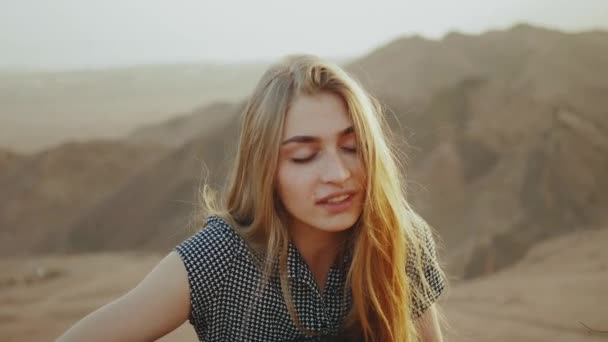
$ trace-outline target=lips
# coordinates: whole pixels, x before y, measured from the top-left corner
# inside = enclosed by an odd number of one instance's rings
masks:
[[[350,190],[348,191],[342,191],[333,193],[322,198],[315,203],[320,204],[326,204],[339,203],[351,197],[355,194],[356,194],[356,191]]]

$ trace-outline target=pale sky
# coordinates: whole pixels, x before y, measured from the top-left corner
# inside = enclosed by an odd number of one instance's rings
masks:
[[[354,57],[362,55],[371,49],[403,35],[419,34],[428,38],[438,39],[451,30],[469,33],[477,33],[492,29],[506,29],[517,23],[525,22],[565,31],[596,29],[608,30],[608,0],[460,0],[456,1],[442,0],[405,1],[377,0],[360,1],[354,0],[273,0],[162,0],[0,0],[0,68],[15,67],[60,69],[142,64],[209,61],[230,62],[274,60],[288,53],[306,52],[328,57]]]

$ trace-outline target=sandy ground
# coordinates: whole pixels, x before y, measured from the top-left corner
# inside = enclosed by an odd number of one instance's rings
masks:
[[[55,339],[78,320],[94,310],[119,297],[139,282],[154,266],[163,257],[159,255],[144,255],[110,253],[78,256],[57,256],[38,258],[32,258],[28,260],[2,260],[0,264],[0,341],[43,341]],[[196,334],[186,322],[183,326],[166,336],[160,341],[196,341]]]
[[[580,322],[592,328],[604,331],[608,330],[608,250],[605,246],[608,242],[608,229],[598,231],[578,232],[537,245],[521,262],[510,268],[491,276],[460,284],[454,284],[447,296],[445,306],[446,317],[450,320],[452,327],[447,334],[449,341],[608,341],[608,334],[590,333]]]
[[[523,261],[511,268],[491,276],[464,283],[453,282],[451,289],[442,299],[445,314],[451,326],[445,333],[448,341],[608,341],[608,334],[589,333],[579,322],[600,330],[608,330],[608,249],[604,248],[608,240],[608,230],[575,233],[542,244],[534,248]],[[0,341],[37,341],[52,340],[85,315],[119,296],[137,284],[161,259],[161,255],[145,255],[109,253],[103,254],[72,256],[51,256],[18,260],[4,259],[0,261]],[[186,323],[181,327],[160,341],[196,341],[196,337],[191,327]]]

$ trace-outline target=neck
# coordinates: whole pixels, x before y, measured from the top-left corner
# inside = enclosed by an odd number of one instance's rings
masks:
[[[313,267],[325,265],[327,267],[331,266],[342,249],[346,240],[350,230],[338,232],[328,232],[314,228],[302,223],[294,223],[289,225],[290,236],[292,241],[306,262]]]

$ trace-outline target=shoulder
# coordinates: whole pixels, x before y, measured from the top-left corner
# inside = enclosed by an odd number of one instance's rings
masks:
[[[437,254],[436,253],[435,248],[435,243],[434,239],[433,232],[427,221],[422,218],[419,214],[412,209],[411,208],[408,212],[409,219],[416,239],[420,244],[422,249],[426,252],[428,252],[433,255]]]
[[[188,320],[195,326],[203,323],[217,291],[222,288],[227,280],[236,261],[240,259],[245,249],[244,241],[227,221],[217,216],[210,216],[202,229],[176,246],[174,250],[180,258],[186,270],[190,292],[191,312]]]
[[[418,317],[437,300],[446,287],[446,280],[445,275],[439,263],[432,229],[426,221],[418,214],[411,209],[408,214],[413,231],[412,238],[415,245],[409,247],[406,272],[413,286],[412,311],[413,317]]]
[[[183,261],[191,281],[195,280],[201,283],[195,285],[211,290],[217,286],[217,285],[226,274],[231,265],[243,252],[243,241],[230,225],[227,221],[217,216],[212,216],[207,219],[206,224],[202,229],[179,244],[174,249]]]
[[[209,216],[206,223],[200,230],[178,245],[175,249],[178,253],[193,257],[196,256],[200,257],[212,254],[219,256],[223,254],[231,255],[237,252],[240,238],[229,224],[222,218],[218,216]]]

